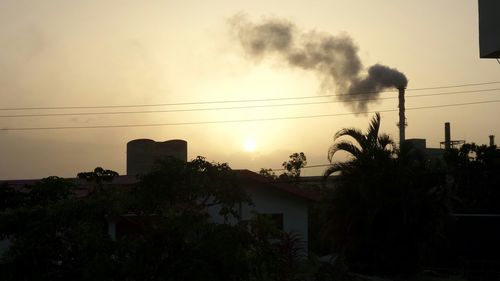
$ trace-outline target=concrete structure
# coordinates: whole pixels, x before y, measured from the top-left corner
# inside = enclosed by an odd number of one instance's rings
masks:
[[[426,145],[426,139],[415,138],[407,140],[407,143],[411,143],[412,147],[417,149],[424,153],[425,156],[432,159],[432,158],[436,159],[437,158],[442,159],[446,150],[453,148],[457,148],[465,142],[464,140],[451,140],[451,126],[449,122],[444,123],[444,141],[440,142],[440,148],[428,148]]]
[[[187,160],[187,142],[183,140],[170,140],[162,142],[158,142],[148,139],[136,139],[127,143],[127,175],[136,175],[148,173],[151,170],[156,160],[167,157],[174,157],[186,162]]]
[[[439,148],[428,148],[426,145],[426,139],[419,139],[413,138],[415,139],[408,139],[406,143],[410,143],[413,147],[414,148],[420,151],[428,158],[440,159],[444,157],[445,149]]]
[[[451,126],[449,122],[446,122],[444,125],[445,134],[444,136],[445,138],[443,142],[440,142],[440,149],[442,146],[446,150],[453,148],[457,148],[466,142],[464,141],[466,140],[452,140],[451,137]]]
[[[479,34],[480,56],[482,58],[500,58],[500,18],[499,14],[500,8],[500,1],[496,0],[478,0],[479,22]]]
[[[451,123],[447,122],[445,124],[445,137],[444,146],[445,150],[447,150],[451,148],[451,131],[450,124]]]

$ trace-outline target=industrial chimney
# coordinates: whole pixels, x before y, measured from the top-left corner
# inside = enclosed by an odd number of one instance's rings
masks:
[[[495,144],[495,139],[494,141],[495,136],[494,135],[490,135],[489,138],[490,142],[489,140],[489,144],[490,146],[494,146]]]
[[[449,150],[451,147],[451,133],[450,124],[451,123],[447,122],[445,124],[445,139],[444,144],[445,150]]]
[[[402,146],[405,140],[405,129],[407,125],[406,121],[405,112],[405,100],[404,96],[405,92],[405,88],[404,87],[400,87],[399,89],[398,87],[399,96],[398,94],[399,100],[399,124],[398,122],[399,131],[400,147]]]

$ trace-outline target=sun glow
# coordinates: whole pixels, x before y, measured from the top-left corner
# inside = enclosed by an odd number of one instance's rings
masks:
[[[257,144],[255,138],[246,138],[244,142],[243,147],[246,152],[254,152],[256,150]]]

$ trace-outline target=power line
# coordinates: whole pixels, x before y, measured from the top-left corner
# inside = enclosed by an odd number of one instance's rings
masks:
[[[155,107],[166,106],[200,105],[207,104],[241,103],[254,102],[276,101],[285,100],[312,99],[317,98],[340,97],[347,95],[345,94],[326,95],[320,96],[285,97],[258,99],[230,100],[209,101],[189,102],[169,103],[147,104],[121,105],[86,106],[62,106],[40,107],[22,107],[0,108],[1,111],[38,110],[59,110],[82,109],[94,109],[117,108]],[[487,85],[496,84],[500,84],[500,81],[494,81],[490,82],[476,83],[453,85],[419,88],[410,88],[405,91],[412,91],[433,90],[440,89],[465,87]],[[394,92],[394,90],[384,90],[386,91],[374,92],[352,93],[348,96],[365,95],[377,93]]]
[[[456,85],[440,86],[436,86],[432,87],[422,88],[407,89],[407,91],[413,91],[432,90],[440,89],[453,88],[465,87],[476,86],[487,85],[496,84],[500,83],[500,81],[494,81],[490,82],[475,83],[463,84]]]
[[[2,128],[1,131],[19,131],[42,130],[54,130],[77,129],[91,129],[114,128],[146,127],[174,126],[197,125],[214,124],[237,123],[249,122],[272,121],[298,119],[306,119],[326,117],[344,116],[348,115],[367,114],[378,112],[382,113],[399,111],[396,109],[392,109],[390,110],[382,110],[358,112],[341,113],[331,114],[314,115],[300,116],[280,117],[253,119],[224,120],[188,122],[168,123],[146,124],[133,124],[111,125],[78,126],[43,127],[24,127]],[[405,110],[414,110],[449,107],[494,103],[500,102],[500,100],[491,100],[489,101],[473,102],[454,104],[449,104],[430,106],[425,106],[409,108]]]
[[[132,111],[119,111],[97,112],[80,112],[58,113],[21,114],[11,115],[0,115],[0,118],[9,118],[32,117],[43,117],[66,116],[104,115],[113,115],[136,114],[161,113],[186,112],[205,111],[213,111],[242,109],[259,108],[275,107],[298,106],[323,104],[340,103],[376,101],[381,100],[397,99],[399,97],[395,96],[393,97],[372,98],[362,99],[356,99],[344,101],[323,101],[313,102],[291,103],[277,104],[255,105],[238,106],[228,107],[195,108],[181,109],[152,110]],[[493,91],[498,91],[500,88],[495,88],[493,89],[488,89],[465,91],[446,92],[430,94],[412,95],[406,96],[406,98],[414,98],[438,96],[471,93],[475,93]]]
[[[301,168],[302,169],[312,168],[323,167],[331,166],[331,164],[318,164],[314,165],[307,165]],[[270,169],[274,172],[275,171],[284,171],[287,169],[282,168],[272,169],[272,168]]]

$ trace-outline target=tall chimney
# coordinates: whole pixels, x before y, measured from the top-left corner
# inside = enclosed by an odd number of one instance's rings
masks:
[[[490,139],[489,144],[490,146],[494,146],[495,145],[495,141],[494,140],[495,136],[494,135],[490,135],[489,138]]]
[[[399,93],[398,98],[399,96],[399,124],[398,122],[399,131],[400,147],[402,146],[405,140],[405,127],[407,126],[406,122],[405,113],[405,100],[404,96],[405,92],[405,87],[400,87],[402,88],[398,88]]]
[[[445,140],[444,144],[445,150],[449,150],[451,147],[451,133],[450,124],[451,123],[447,122],[445,124]]]

